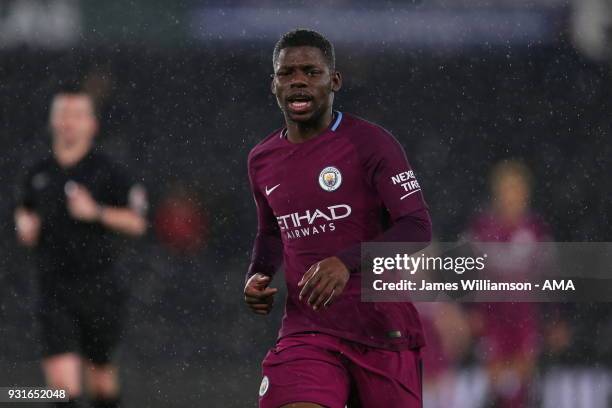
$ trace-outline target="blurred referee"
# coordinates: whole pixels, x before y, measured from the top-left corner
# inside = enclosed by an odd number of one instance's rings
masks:
[[[145,213],[147,204],[145,190],[139,185],[130,183],[125,173],[105,156],[95,151],[94,140],[98,127],[93,98],[77,87],[62,89],[53,98],[50,111],[50,127],[52,135],[52,152],[28,171],[15,218],[17,237],[23,245],[34,247],[39,271],[40,305],[38,312],[42,334],[43,357],[42,366],[49,387],[67,390],[71,403],[57,403],[63,408],[79,406],[82,395],[81,372],[85,372],[85,384],[94,408],[119,407],[119,384],[116,364],[112,363],[112,353],[120,339],[126,296],[113,267],[119,253],[118,233],[134,237],[142,235],[146,229]]]

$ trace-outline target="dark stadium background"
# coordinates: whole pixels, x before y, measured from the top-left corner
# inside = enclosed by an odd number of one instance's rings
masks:
[[[282,312],[280,304],[269,319],[252,317],[242,303],[242,285],[255,228],[255,213],[246,175],[246,156],[252,145],[283,123],[269,88],[272,47],[277,36],[293,26],[241,38],[196,34],[186,29],[207,7],[232,11],[251,7],[248,2],[135,2],[92,6],[89,2],[60,1],[80,16],[79,35],[56,46],[18,29],[13,37],[6,32],[15,7],[29,2],[11,0],[0,5],[0,112],[0,385],[42,385],[38,359],[34,272],[29,252],[16,246],[12,214],[24,168],[48,149],[47,117],[50,98],[58,81],[80,78],[101,95],[99,144],[147,186],[151,200],[150,217],[152,225],[170,196],[200,209],[202,243],[181,251],[167,247],[154,225],[144,240],[128,245],[120,267],[131,292],[129,325],[120,352],[126,406],[143,407],[254,407],[260,378],[259,362],[274,340]],[[607,241],[611,240],[612,149],[611,136],[612,80],[608,50],[587,57],[572,39],[572,5],[565,1],[499,2],[435,2],[426,6],[449,15],[487,9],[482,18],[519,12],[537,13],[547,25],[532,38],[514,37],[513,41],[487,41],[485,33],[456,44],[423,41],[354,43],[342,39],[336,42],[338,65],[346,81],[336,100],[336,107],[384,125],[401,141],[421,181],[432,215],[437,240],[454,241],[470,219],[488,200],[487,175],[495,163],[504,158],[520,158],[534,171],[534,207],[552,227],[556,241]],[[603,323],[598,316],[609,316],[609,306],[579,305],[578,311],[591,336],[576,340],[579,353],[609,364],[612,356],[594,356],[597,342],[611,342],[596,335]],[[397,7],[417,12],[426,2],[345,2],[325,2],[321,10],[389,11],[391,17]],[[284,3],[270,1],[257,4],[258,10],[305,6],[298,2]],[[315,22],[304,20],[303,26],[318,28]]]

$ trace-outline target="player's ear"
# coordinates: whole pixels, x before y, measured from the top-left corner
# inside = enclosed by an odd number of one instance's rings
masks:
[[[332,74],[331,83],[333,93],[334,92],[336,92],[340,90],[342,85],[342,77],[339,71],[334,71]]]
[[[274,78],[274,76],[273,75],[271,81],[270,85],[270,89],[272,94],[276,95],[276,82]]]

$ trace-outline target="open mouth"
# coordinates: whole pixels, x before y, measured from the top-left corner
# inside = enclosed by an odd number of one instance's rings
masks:
[[[305,94],[295,94],[297,95],[292,95],[287,98],[288,106],[290,110],[297,113],[301,113],[307,111],[311,108],[313,99],[312,96]]]

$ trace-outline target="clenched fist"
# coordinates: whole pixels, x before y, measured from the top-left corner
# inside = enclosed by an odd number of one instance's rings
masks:
[[[262,315],[266,315],[269,314],[273,306],[274,300],[274,296],[278,290],[277,288],[268,288],[271,279],[269,276],[257,273],[248,280],[245,286],[244,293],[245,301],[254,313]]]
[[[80,221],[91,222],[97,221],[100,218],[101,208],[93,198],[88,190],[83,186],[72,181],[66,182],[65,191],[67,198],[67,204],[70,215],[74,218]]]

